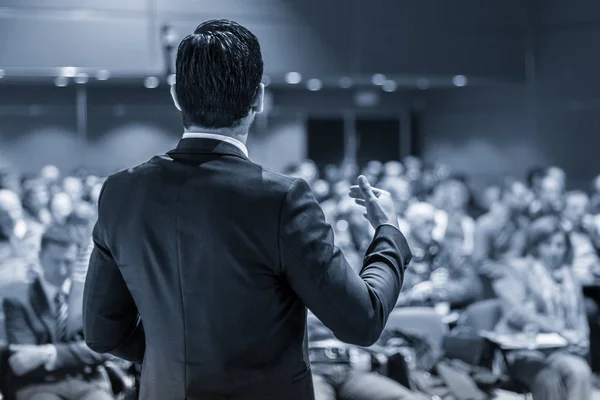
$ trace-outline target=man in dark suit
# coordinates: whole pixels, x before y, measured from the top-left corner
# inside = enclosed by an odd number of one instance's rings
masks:
[[[81,297],[73,294],[71,276],[72,267],[77,261],[77,245],[70,229],[63,226],[52,226],[43,234],[40,255],[40,265],[43,272],[30,285],[23,299],[8,298],[3,301],[7,339],[11,353],[8,364],[15,378],[12,380],[17,400],[51,400],[55,399],[84,400],[107,400],[113,398],[109,378],[102,365],[107,358],[89,349],[83,340],[81,314],[75,311],[81,308]]]
[[[376,230],[359,275],[349,266],[340,250],[334,246],[333,233],[306,182],[270,172],[250,160],[245,144],[254,115],[262,110],[264,87],[261,83],[263,64],[258,38],[234,21],[206,21],[180,43],[177,58],[177,84],[171,88],[176,105],[182,111],[185,133],[177,148],[136,168],[114,174],[105,182],[99,201],[99,215],[93,236],[95,244],[86,281],[83,312],[86,341],[91,348],[142,364],[141,400],[272,399],[301,400],[314,398],[306,335],[306,306],[343,341],[365,346],[376,342],[399,295],[405,267],[412,255],[400,230],[390,194],[371,187],[364,177],[350,194],[366,207],[367,217]]]

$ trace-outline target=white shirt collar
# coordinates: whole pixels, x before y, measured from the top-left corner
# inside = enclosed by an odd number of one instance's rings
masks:
[[[223,135],[209,133],[189,132],[185,132],[183,135],[183,139],[190,138],[198,138],[218,140],[231,144],[235,146],[243,152],[246,157],[248,157],[248,152],[247,148],[244,143],[232,137]]]

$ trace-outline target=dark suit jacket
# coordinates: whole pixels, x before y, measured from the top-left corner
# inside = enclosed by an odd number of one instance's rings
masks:
[[[57,339],[55,318],[52,314],[40,281],[36,279],[29,287],[24,298],[6,298],[3,302],[7,339],[8,344],[23,344],[36,345],[53,344],[57,350],[57,357],[54,371],[48,372],[42,366],[21,378],[15,378],[15,384],[16,388],[27,384],[31,384],[37,381],[42,382],[47,375],[61,376],[65,374],[69,374],[92,371],[90,367],[98,367],[105,361],[105,357],[92,350],[84,343],[82,322],[80,318],[72,318],[73,315],[81,315],[77,312],[70,312],[81,306],[81,300],[72,295],[72,290],[69,296],[69,313],[67,329],[69,341],[60,343]],[[107,376],[102,368],[94,368],[98,379],[106,380]]]
[[[313,390],[306,342],[306,307],[310,308],[342,341],[368,346],[377,340],[397,299],[411,254],[403,235],[395,227],[383,226],[378,229],[366,256],[360,275],[349,266],[340,250],[334,246],[333,233],[306,182],[270,172],[248,160],[238,148],[225,142],[206,139],[182,139],[176,149],[135,168],[112,175],[105,183],[99,201],[99,216],[93,235],[95,244],[85,285],[83,314],[86,343],[93,349],[143,364],[141,398],[145,400],[250,399],[313,399]]]

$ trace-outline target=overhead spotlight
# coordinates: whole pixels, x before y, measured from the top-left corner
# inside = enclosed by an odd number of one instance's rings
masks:
[[[145,78],[144,82],[144,86],[149,89],[157,88],[159,85],[159,79],[156,77],[153,76]]]
[[[267,75],[263,75],[262,80],[262,84],[263,82],[264,86],[269,86],[271,83],[271,78]]]
[[[0,79],[4,78],[5,76],[5,71],[4,69],[0,69]]]
[[[353,82],[351,78],[349,77],[341,77],[338,83],[341,88],[347,89],[353,86]]]
[[[66,87],[68,84],[69,79],[65,76],[59,76],[55,78],[54,83],[57,87]]]
[[[96,76],[97,80],[103,81],[108,80],[110,76],[110,72],[107,70],[102,69],[102,70],[97,71],[97,72]]]
[[[290,72],[286,74],[285,79],[288,84],[297,84],[301,82],[302,81],[302,77],[300,73],[296,72]]]
[[[307,86],[308,90],[313,91],[317,91],[321,89],[322,89],[323,85],[322,81],[318,79],[311,79],[307,81]]]
[[[168,85],[172,86],[173,85],[176,83],[176,76],[175,74],[171,74],[167,77],[167,81]]]
[[[77,84],[85,84],[87,83],[89,79],[88,74],[84,73],[78,73],[75,77],[74,79]]]
[[[66,67],[62,68],[62,76],[69,78],[72,78],[76,76],[77,70],[75,67]]]
[[[457,75],[453,77],[452,81],[455,86],[459,87],[463,87],[467,85],[468,81],[465,75]]]
[[[429,88],[430,84],[429,80],[425,78],[419,78],[416,82],[417,89],[418,88],[423,90]]]
[[[382,90],[386,92],[394,92],[397,88],[398,85],[397,84],[394,80],[387,80],[382,86]]]
[[[374,85],[380,86],[384,84],[387,80],[384,74],[376,74],[374,75],[373,75],[371,80]]]

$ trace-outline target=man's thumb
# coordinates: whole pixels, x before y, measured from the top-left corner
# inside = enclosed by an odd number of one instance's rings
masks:
[[[362,175],[358,177],[358,180],[359,186],[364,195],[366,199],[369,199],[376,198],[371,188],[370,184],[368,180],[365,176]]]

